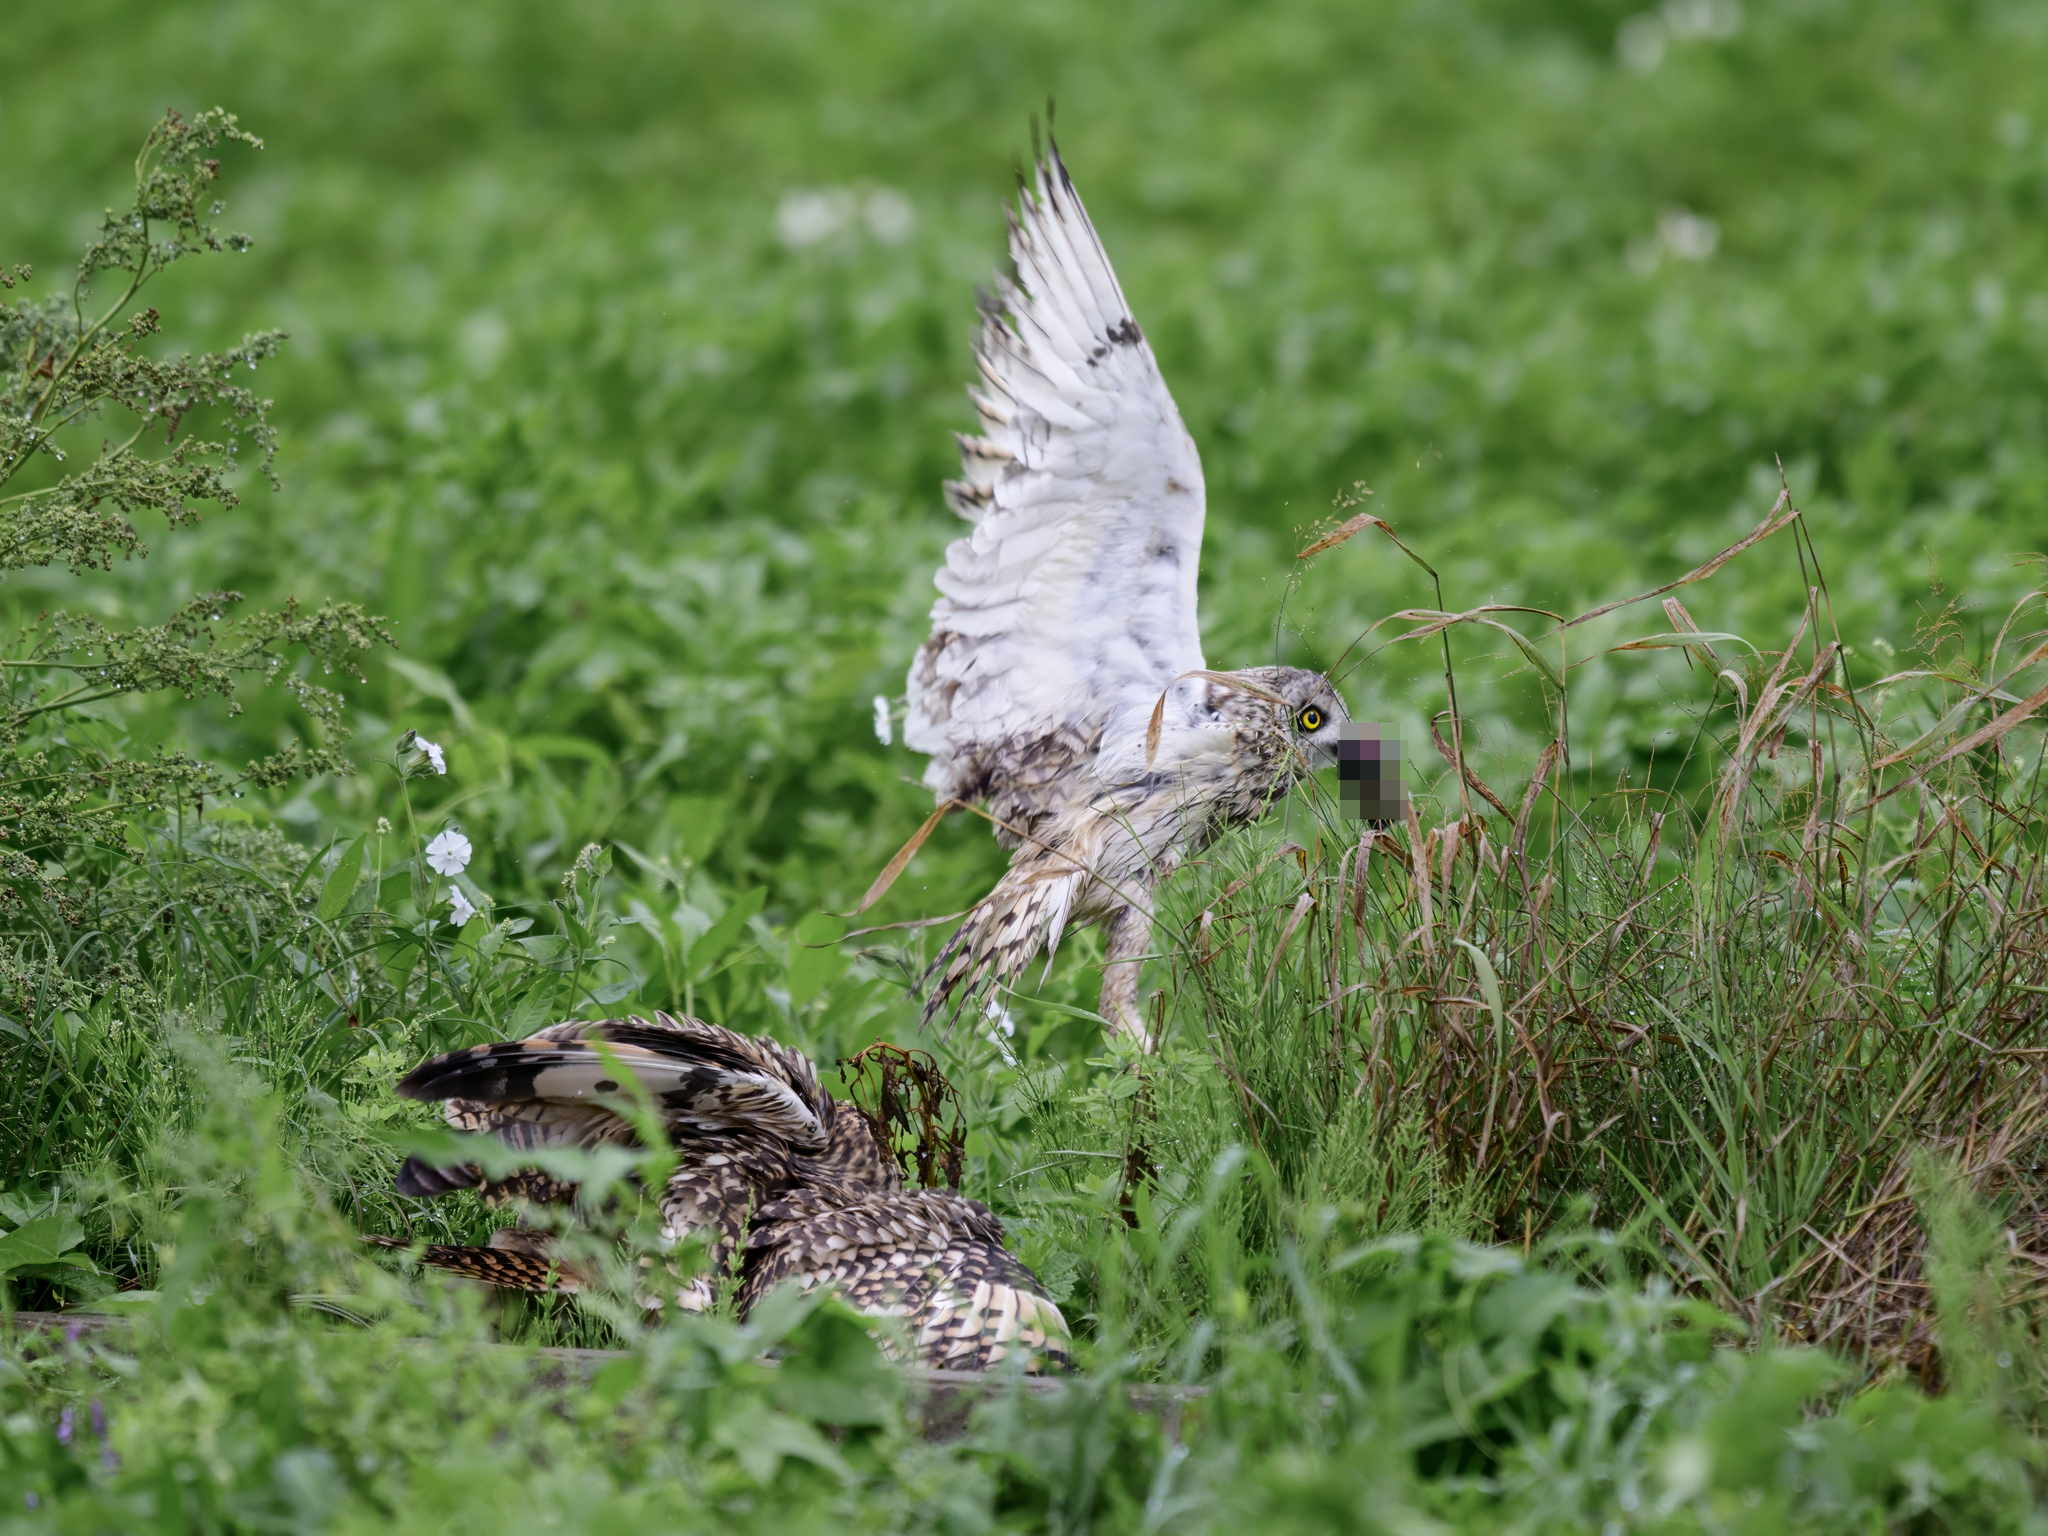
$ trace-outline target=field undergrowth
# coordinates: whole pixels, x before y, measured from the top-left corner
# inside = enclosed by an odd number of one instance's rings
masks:
[[[0,1529],[313,1531],[497,1523],[518,1529],[2033,1530],[2042,1527],[2048,943],[2042,767],[2048,624],[2040,580],[2043,132],[2030,93],[2048,37],[2024,8],[1410,7],[1134,10],[769,7],[750,25],[681,7],[447,8],[109,4],[9,22],[34,70],[0,101],[10,199],[0,216],[0,601],[9,609],[0,823],[0,1267],[9,1306],[116,1314],[111,1330],[0,1343]],[[1410,814],[1364,828],[1319,781],[1171,882],[1146,983],[1163,1043],[1137,1059],[1093,1017],[1100,940],[1072,935],[1040,983],[944,1036],[919,1031],[911,978],[999,861],[978,820],[953,817],[871,911],[854,903],[930,808],[911,755],[874,734],[923,627],[976,282],[996,254],[1005,157],[1050,90],[1071,161],[1206,459],[1212,499],[1202,601],[1211,660],[1335,666],[1354,710],[1403,737]],[[1046,1396],[1002,1384],[953,1442],[921,1439],[904,1380],[832,1303],[650,1323],[620,1286],[554,1304],[493,1302],[371,1257],[359,1233],[474,1242],[497,1223],[475,1202],[397,1200],[389,1173],[429,1119],[389,1089],[422,1055],[567,1018],[664,1007],[779,1036],[831,1064],[880,1039],[933,1051],[963,1100],[966,1191],[994,1206],[1077,1330],[1080,1370]],[[554,1344],[616,1350],[588,1381],[535,1367]],[[595,1239],[623,1274],[650,1239],[630,1212]],[[124,158],[169,93],[135,196]]]

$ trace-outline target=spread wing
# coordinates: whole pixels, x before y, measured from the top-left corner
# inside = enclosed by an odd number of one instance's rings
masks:
[[[460,1129],[489,1132],[516,1148],[595,1144],[624,1134],[624,1120],[612,1111],[626,1099],[616,1073],[627,1070],[651,1095],[673,1136],[688,1138],[734,1132],[770,1135],[803,1152],[824,1151],[828,1138],[813,1064],[799,1053],[694,1019],[573,1021],[549,1027],[524,1040],[483,1045],[433,1058],[411,1071],[396,1087],[401,1098],[450,1101],[448,1119]]]
[[[1000,276],[984,310],[977,351],[983,385],[973,392],[984,435],[961,439],[964,477],[945,488],[953,509],[976,526],[948,549],[928,639],[909,671],[906,744],[933,757],[923,781],[942,798],[988,799],[998,820],[1025,831],[1082,792],[1073,781],[1097,757],[1142,736],[1156,697],[1177,675],[1204,665],[1196,619],[1196,581],[1204,516],[1200,460],[1057,151],[1050,146],[1009,220],[1015,281]]]

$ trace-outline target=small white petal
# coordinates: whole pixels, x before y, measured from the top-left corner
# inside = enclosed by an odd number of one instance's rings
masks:
[[[467,898],[465,893],[458,887],[450,891],[451,920],[458,927],[465,925],[476,913],[477,909]]]
[[[879,744],[886,746],[890,745],[892,740],[892,726],[888,699],[881,694],[873,697],[874,729]]]
[[[419,744],[421,750],[425,753],[437,774],[446,775],[446,767],[444,749],[439,745],[422,739]]]
[[[472,855],[472,845],[465,835],[452,830],[445,830],[428,844],[426,851],[426,861],[431,869],[445,876],[453,876],[460,873],[467,867]]]

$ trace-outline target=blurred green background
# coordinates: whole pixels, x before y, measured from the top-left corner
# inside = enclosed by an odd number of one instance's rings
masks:
[[[365,762],[411,725],[451,744],[446,802],[480,844],[479,881],[509,899],[547,889],[591,837],[774,890],[771,915],[849,905],[924,813],[920,758],[873,738],[869,698],[899,694],[953,521],[938,498],[967,409],[973,293],[1001,252],[1001,203],[1033,112],[1055,97],[1061,145],[1203,454],[1211,499],[1202,614],[1211,661],[1329,660],[1375,618],[1433,599],[1419,573],[1379,540],[1357,539],[1289,587],[1303,534],[1353,482],[1442,573],[1451,607],[1498,600],[1572,611],[1675,576],[1758,521],[1785,471],[1809,519],[1863,677],[1967,589],[1966,631],[1995,627],[2044,522],[2048,8],[2000,3],[1483,3],[861,4],[75,2],[15,7],[6,20],[0,254],[59,282],[161,109],[228,105],[268,146],[228,161],[225,224],[256,235],[253,254],[182,264],[152,294],[179,349],[278,324],[293,337],[267,382],[284,435],[281,495],[266,488],[110,577],[10,576],[0,600],[156,621],[196,589],[359,598],[390,617],[404,648],[356,699]],[[1702,686],[1673,658],[1575,674],[1575,762],[1590,783],[1644,767]],[[1803,588],[1790,548],[1769,545],[1688,599],[1700,624],[1781,645]],[[998,863],[979,823],[945,828],[879,916],[953,910]],[[137,703],[137,739],[178,733],[239,760],[299,727],[274,699],[241,716]],[[1355,711],[1421,728],[1443,688],[1433,649],[1384,653],[1349,681]],[[1480,745],[1519,751],[1543,731],[1529,682],[1460,640]],[[389,798],[375,775],[224,814],[280,817],[306,841],[364,824]]]

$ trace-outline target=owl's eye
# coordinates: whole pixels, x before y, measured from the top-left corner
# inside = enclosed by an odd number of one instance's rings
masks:
[[[1312,733],[1321,728],[1325,721],[1325,717],[1319,708],[1311,705],[1302,709],[1297,718],[1297,726],[1304,731]]]

